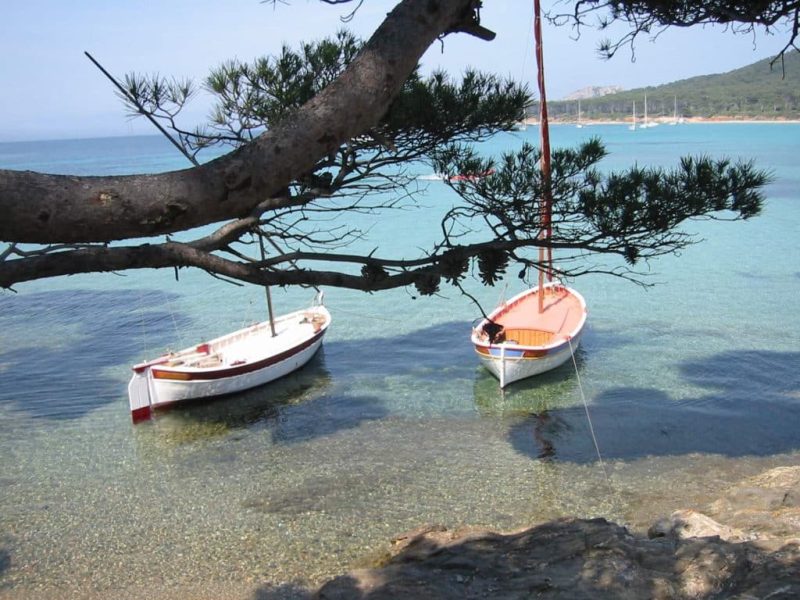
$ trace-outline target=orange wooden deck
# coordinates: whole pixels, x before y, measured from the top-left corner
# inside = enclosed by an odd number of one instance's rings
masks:
[[[501,325],[507,333],[514,330],[534,330],[555,334],[569,335],[577,328],[583,318],[585,310],[578,297],[570,293],[565,288],[545,288],[544,293],[543,311],[539,311],[539,292],[528,294],[506,307],[494,320]],[[517,340],[520,344],[529,345],[521,340]],[[526,335],[521,332],[517,335]]]

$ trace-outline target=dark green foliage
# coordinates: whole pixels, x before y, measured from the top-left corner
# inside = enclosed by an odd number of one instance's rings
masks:
[[[439,270],[446,281],[452,284],[456,284],[464,278],[469,267],[469,256],[458,250],[454,249],[444,254],[439,261]]]
[[[739,34],[752,34],[757,28],[763,28],[767,33],[783,37],[785,44],[776,59],[793,48],[797,48],[796,42],[800,31],[800,6],[796,0],[576,0],[572,17],[579,22],[592,13],[600,13],[599,25],[602,30],[615,21],[625,21],[628,31],[623,37],[603,42],[599,49],[602,56],[611,57],[621,48],[629,45],[632,49],[635,39],[641,34],[655,36],[665,28],[671,26],[683,27],[712,24],[724,24],[728,31]]]
[[[779,63],[771,68],[769,58],[727,73],[695,77],[659,86],[625,91],[596,98],[581,99],[582,117],[586,119],[606,119],[631,120],[633,103],[637,103],[637,113],[641,119],[645,94],[647,94],[648,116],[671,118],[677,113],[677,117],[743,117],[769,119],[800,119],[800,52],[795,51],[785,55],[784,70]],[[547,103],[550,114],[555,120],[575,119],[577,115],[577,103],[573,101],[555,101]]]
[[[364,265],[361,270],[361,274],[367,283],[371,285],[378,283],[384,280],[389,276],[387,272],[383,267],[370,263]]]
[[[543,178],[540,148],[528,144],[497,157],[482,157],[471,144],[515,125],[531,102],[526,88],[470,70],[457,82],[438,72],[424,79],[415,71],[374,128],[346,142],[288,185],[277,208],[260,215],[259,232],[272,242],[278,254],[268,261],[271,269],[316,274],[297,261],[337,261],[325,252],[363,237],[361,230],[332,222],[339,212],[375,211],[395,207],[398,198],[413,198],[419,186],[409,164],[428,163],[462,199],[442,218],[442,236],[423,257],[404,260],[377,260],[373,255],[341,258],[348,264],[361,264],[360,273],[347,284],[368,291],[413,283],[422,296],[438,293],[442,279],[458,287],[472,264],[483,285],[493,285],[503,278],[512,262],[521,267],[520,278],[541,265],[537,250],[543,247],[556,248],[554,271],[564,277],[598,270],[630,277],[630,269],[586,267],[586,254],[620,256],[630,268],[641,260],[677,251],[695,241],[678,227],[687,219],[698,217],[740,219],[758,214],[763,200],[761,190],[769,176],[747,163],[686,157],[674,171],[634,167],[621,173],[603,173],[597,168],[607,151],[597,138],[574,148],[553,150],[550,179]],[[205,88],[214,95],[217,104],[210,124],[194,133],[178,131],[181,142],[193,152],[212,144],[240,145],[278,123],[334,80],[356,55],[362,43],[342,31],[335,38],[302,46],[297,52],[285,47],[278,57],[260,59],[248,65],[233,60],[210,73]],[[130,80],[130,87],[159,117],[174,123],[174,108],[192,96],[190,84],[149,81]],[[551,198],[550,222],[545,221],[547,195]],[[624,101],[619,105],[627,117],[630,106]]]
[[[352,34],[341,30],[334,39],[326,39],[319,42],[303,44],[298,52],[284,45],[279,56],[258,58],[251,65],[234,59],[213,70],[206,80],[206,87],[217,99],[211,118],[213,126],[230,132],[238,137],[246,133],[252,134],[276,124],[284,117],[309,100],[336,78],[357,53],[362,44]]]
[[[552,205],[550,240],[542,239],[545,228],[543,198],[546,185],[538,165],[541,157],[538,149],[525,145],[518,151],[505,154],[495,163],[486,161],[478,165],[498,164],[495,173],[479,180],[450,184],[465,202],[448,213],[446,229],[453,232],[475,229],[471,221],[478,220],[488,224],[496,240],[494,247],[481,249],[477,255],[478,270],[483,283],[492,286],[504,272],[511,257],[525,265],[537,266],[536,259],[526,259],[519,250],[544,246],[620,255],[632,266],[642,258],[648,258],[679,250],[694,241],[677,226],[690,218],[747,219],[759,213],[763,200],[761,189],[769,180],[769,175],[747,162],[733,163],[728,159],[714,160],[707,157],[685,157],[674,170],[632,167],[626,171],[602,174],[594,167],[607,154],[599,140],[593,139],[575,149],[556,150],[552,154],[551,177]],[[472,150],[452,147],[438,155],[439,164],[447,172],[457,172],[478,160]],[[555,257],[567,264],[573,256]],[[561,272],[570,272],[564,265]]]
[[[347,31],[340,31],[336,36],[319,42],[302,44],[297,52],[285,45],[278,56],[258,58],[249,64],[233,59],[212,70],[206,79],[204,88],[214,99],[210,122],[192,132],[179,130],[174,119],[195,91],[191,82],[169,82],[158,76],[151,78],[128,75],[129,92],[155,117],[170,120],[170,126],[178,132],[181,142],[193,153],[202,148],[217,144],[242,145],[276,124],[312,98],[339,76],[364,44]],[[423,79],[416,71],[406,82],[402,90],[371,135],[351,141],[350,152],[361,150],[372,154],[390,146],[405,158],[419,158],[432,151],[436,145],[459,139],[474,141],[483,138],[500,129],[510,129],[523,118],[526,108],[532,101],[526,88],[511,81],[502,81],[495,76],[468,71],[460,81],[454,81],[441,71]],[[323,160],[321,168],[331,166]]]
[[[477,260],[480,278],[485,285],[493,286],[500,280],[505,273],[509,263],[509,255],[506,251],[495,248],[487,248],[480,251],[477,256]]]
[[[384,131],[392,136],[411,130],[436,133],[443,139],[470,132],[473,136],[488,129],[507,128],[523,118],[525,107],[530,101],[527,91],[511,81],[501,81],[495,76],[468,70],[459,83],[455,82],[443,72],[437,71],[425,80],[416,73],[407,81],[402,91],[382,120],[381,126]]]
[[[440,283],[441,279],[440,276],[435,273],[425,271],[418,274],[414,281],[415,287],[420,294],[424,296],[428,296],[436,294],[439,290]]]
[[[712,212],[732,211],[740,218],[749,218],[759,213],[762,198],[755,190],[769,179],[765,173],[754,169],[752,164],[744,163],[733,165],[726,159],[714,161],[706,157],[686,157],[681,160],[680,167],[674,170],[632,168],[622,173],[613,173],[603,180],[581,190],[579,196],[581,211],[601,235],[619,238],[638,235],[644,231],[665,233],[686,219],[705,215]]]

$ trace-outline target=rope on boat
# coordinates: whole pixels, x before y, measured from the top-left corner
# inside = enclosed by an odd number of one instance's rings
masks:
[[[540,97],[539,110],[541,153],[540,167],[543,185],[541,204],[542,225],[539,238],[548,243],[539,246],[538,283],[540,292],[544,289],[545,279],[549,282],[553,282],[553,259],[551,242],[552,236],[552,206],[551,155],[545,79],[542,27],[541,26],[541,0],[533,0],[533,28],[537,69],[537,81]],[[567,337],[569,347],[579,389],[595,450],[607,484],[614,498],[619,499],[612,485],[599,447],[585,394],[582,385],[571,337]],[[538,311],[543,312],[543,303],[544,293],[540,293]]]
[[[176,339],[178,340],[179,346],[177,347],[181,348],[185,346],[183,342],[183,337],[181,330],[178,325],[174,310],[173,309],[173,304],[171,300],[167,299],[167,304],[175,332]]]
[[[147,327],[145,326],[144,305],[144,290],[140,288],[139,292],[138,315],[138,321],[141,332],[141,337],[143,348],[143,360],[149,359],[149,344]]]
[[[599,462],[603,472],[606,482],[613,493],[615,491],[612,485],[603,460],[592,422],[588,405],[582,384],[570,336],[568,339],[572,360],[576,375],[578,386],[588,423],[590,432]]]
[[[399,319],[395,319],[370,315],[362,312],[358,312],[345,310],[337,306],[336,313],[349,314],[361,318],[365,318],[380,321],[398,323],[403,323],[407,320]]]

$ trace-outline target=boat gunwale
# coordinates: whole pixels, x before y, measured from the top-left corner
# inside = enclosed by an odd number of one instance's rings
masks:
[[[585,300],[579,292],[559,282],[550,282],[542,286],[544,290],[555,287],[560,288],[577,299],[582,310],[581,318],[575,327],[568,333],[555,332],[543,329],[537,329],[557,336],[556,341],[547,344],[535,345],[526,345],[504,341],[500,343],[491,343],[477,339],[478,332],[487,321],[491,321],[510,310],[524,298],[539,292],[539,287],[524,290],[494,309],[491,313],[481,320],[477,326],[473,328],[471,340],[476,347],[477,353],[477,347],[500,350],[504,348],[514,350],[551,351],[567,344],[581,333],[588,316],[588,312]],[[480,355],[493,360],[500,360],[500,357],[496,356],[479,353]],[[526,357],[514,357],[508,356],[507,360],[521,359]]]
[[[321,329],[313,335],[279,353],[255,360],[244,362],[240,364],[228,364],[215,367],[204,368],[180,367],[163,368],[159,367],[151,368],[150,373],[153,379],[162,383],[191,384],[236,377],[264,370],[291,358],[321,341],[327,329]]]
[[[134,365],[131,369],[135,372],[150,371],[154,377],[164,381],[170,381],[169,377],[162,378],[157,376],[157,372],[189,375],[192,380],[199,380],[198,375],[213,374],[215,379],[225,376],[219,373],[227,373],[233,370],[240,371],[244,367],[251,367],[267,362],[263,366],[256,368],[249,368],[246,372],[258,370],[281,360],[273,361],[274,358],[286,355],[290,356],[310,345],[324,335],[332,320],[330,313],[324,305],[321,305],[295,311],[278,317],[274,322],[279,323],[287,321],[306,313],[320,313],[326,318],[318,331],[313,331],[311,336],[306,335],[277,354],[259,354],[258,358],[234,365],[228,364],[223,364],[206,367],[179,365],[168,365],[164,363],[170,360],[180,359],[182,355],[196,354],[198,348],[205,345],[212,346],[228,341],[232,338],[269,326],[269,321],[262,321],[218,337],[183,349],[171,354],[167,353],[155,359]],[[206,356],[213,356],[216,352],[211,352]],[[175,378],[176,382],[185,380]]]

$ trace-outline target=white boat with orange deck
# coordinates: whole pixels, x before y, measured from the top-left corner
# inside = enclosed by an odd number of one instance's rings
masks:
[[[484,317],[472,331],[471,340],[478,355],[486,368],[498,378],[502,388],[513,382],[551,370],[566,362],[573,354],[579,343],[587,317],[586,301],[578,292],[553,280],[553,267],[552,248],[548,244],[552,238],[552,196],[550,192],[550,163],[551,159],[543,58],[540,1],[534,0],[534,32],[537,62],[537,80],[539,89],[540,127],[542,153],[539,166],[544,184],[541,202],[541,228],[539,237],[544,243],[539,246],[538,285],[515,296]]]
[[[259,386],[289,374],[306,364],[319,349],[331,321],[331,315],[322,303],[321,292],[308,309],[301,310],[250,326],[218,338],[175,352],[170,352],[156,359],[132,366],[134,373],[128,387],[131,416],[135,423],[149,418],[153,409],[170,406],[192,400],[226,395]]]
[[[478,324],[473,330],[471,339],[475,349],[485,367],[498,378],[501,386],[554,369],[568,360],[578,346],[587,317],[587,310],[585,300],[578,292],[557,282],[552,282],[524,291],[498,307]]]

